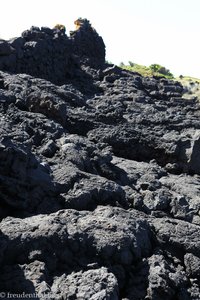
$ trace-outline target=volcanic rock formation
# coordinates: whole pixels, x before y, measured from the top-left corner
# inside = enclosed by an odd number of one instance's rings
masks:
[[[37,299],[47,299],[134,300],[179,300],[200,299],[200,113],[200,106],[197,101],[183,98],[183,88],[179,83],[161,78],[147,78],[105,63],[105,47],[103,41],[87,20],[83,20],[82,25],[68,37],[63,29],[54,29],[33,27],[18,38],[0,42],[0,195],[1,199],[0,210],[0,296],[18,295],[23,293],[31,295],[37,294]]]

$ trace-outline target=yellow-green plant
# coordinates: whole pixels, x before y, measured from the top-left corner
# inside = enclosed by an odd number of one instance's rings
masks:
[[[56,24],[54,27],[54,29],[58,29],[64,31],[66,31],[66,27],[64,25],[60,24]]]

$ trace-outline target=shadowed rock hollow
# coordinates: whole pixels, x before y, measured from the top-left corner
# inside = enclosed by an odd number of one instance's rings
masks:
[[[0,282],[0,292],[6,294],[37,293],[40,300],[50,293],[51,299],[130,300],[150,299],[155,300],[200,300],[200,107],[197,101],[183,98],[183,88],[179,83],[161,78],[147,78],[105,63],[105,47],[102,39],[86,19],[81,19],[80,27],[67,36],[63,28],[50,29],[33,27],[22,33],[22,37],[0,42],[0,210],[0,263],[1,267]]]

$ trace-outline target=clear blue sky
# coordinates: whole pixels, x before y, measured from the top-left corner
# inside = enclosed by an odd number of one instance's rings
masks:
[[[31,25],[52,27],[58,23],[64,24],[69,32],[74,29],[73,21],[79,17],[88,18],[101,36],[102,36],[106,45],[107,60],[117,64],[123,61],[125,63],[132,61],[136,63],[147,65],[154,63],[158,63],[168,68],[176,75],[189,75],[200,78],[200,43],[199,39],[200,31],[200,0],[61,0],[57,1],[47,0],[7,0],[1,2],[0,37],[7,39],[15,36],[19,36],[23,30],[30,28]]]

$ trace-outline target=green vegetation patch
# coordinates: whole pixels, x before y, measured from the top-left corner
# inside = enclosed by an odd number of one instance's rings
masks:
[[[165,67],[158,64],[152,64],[148,67],[143,65],[137,64],[130,61],[129,60],[129,65],[125,65],[123,62],[119,64],[121,68],[126,69],[133,72],[136,72],[142,75],[143,76],[155,76],[164,77],[169,79],[173,79],[174,77],[172,73],[166,68]]]

